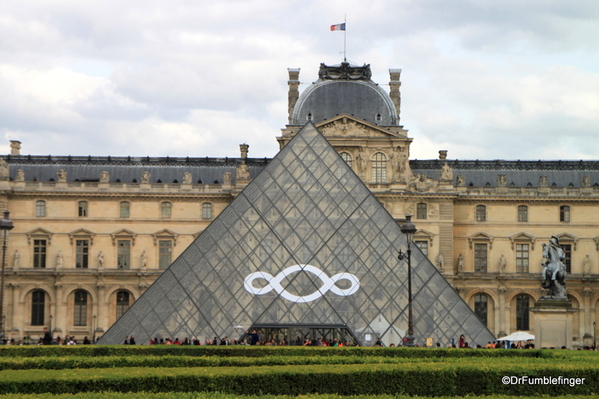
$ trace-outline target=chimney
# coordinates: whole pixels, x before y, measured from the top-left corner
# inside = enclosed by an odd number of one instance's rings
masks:
[[[10,140],[11,155],[20,155],[21,146],[21,142],[16,140]]]
[[[439,150],[439,158],[440,160],[444,160],[448,158],[447,157],[448,150]]]
[[[400,79],[401,69],[389,69],[390,77],[390,96],[395,106],[398,118],[397,122],[399,125],[400,115],[401,97],[400,92],[400,88],[401,84]]]
[[[240,151],[242,160],[245,161],[247,157],[249,149],[249,145],[245,144],[240,144]]]
[[[295,105],[299,97],[299,83],[300,85],[299,78],[300,68],[288,68],[289,78],[288,84],[289,88],[288,95],[288,120],[291,125],[292,120],[292,116]]]

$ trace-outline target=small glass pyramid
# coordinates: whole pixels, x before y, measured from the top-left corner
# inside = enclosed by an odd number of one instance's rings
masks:
[[[406,251],[406,240],[397,223],[315,127],[310,122],[281,150],[263,171],[235,199],[101,338],[99,344],[121,344],[126,336],[134,335],[138,343],[147,343],[152,338],[186,338],[239,337],[242,330],[261,325],[290,327],[344,326],[361,345],[372,345],[377,336],[387,345],[400,342],[407,330],[407,263],[397,259],[399,249]],[[485,344],[495,338],[428,259],[412,244],[414,336],[416,345],[423,346],[428,338],[445,346],[464,333],[470,345]]]

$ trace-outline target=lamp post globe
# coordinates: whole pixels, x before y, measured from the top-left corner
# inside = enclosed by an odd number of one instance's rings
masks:
[[[407,245],[406,256],[407,254],[408,276],[408,317],[407,346],[410,347],[414,347],[414,340],[415,340],[413,328],[412,299],[412,289],[411,266],[411,244],[414,234],[417,230],[415,225],[411,220],[412,215],[408,214],[407,213],[405,222],[402,224],[400,228],[402,232],[406,237]],[[404,255],[400,250],[398,257],[400,261],[404,259]]]
[[[2,237],[3,242],[2,247],[2,260],[0,276],[0,337],[4,339],[5,337],[5,322],[6,318],[4,312],[4,297],[5,275],[6,260],[7,244],[9,233],[14,227],[13,223],[9,217],[10,212],[6,209],[4,212],[4,218],[0,222],[0,233]]]

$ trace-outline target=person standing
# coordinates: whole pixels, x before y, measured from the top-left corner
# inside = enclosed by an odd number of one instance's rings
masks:
[[[43,327],[44,335],[42,342],[43,342],[43,345],[51,345],[53,340],[52,336],[47,327]]]

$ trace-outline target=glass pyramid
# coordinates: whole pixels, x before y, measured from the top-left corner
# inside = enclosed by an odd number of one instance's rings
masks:
[[[147,343],[150,338],[186,338],[239,337],[239,332],[256,325],[293,326],[343,325],[364,345],[372,345],[376,336],[386,344],[400,342],[407,329],[407,263],[397,259],[398,250],[406,251],[406,240],[397,223],[311,122],[305,126],[275,157],[270,163],[172,264],[111,328],[100,339],[99,344],[120,344],[128,335],[134,335],[139,343]],[[470,344],[485,344],[495,338],[427,258],[413,245],[412,260],[414,332],[416,345],[423,346],[427,337],[445,346],[463,333]]]

